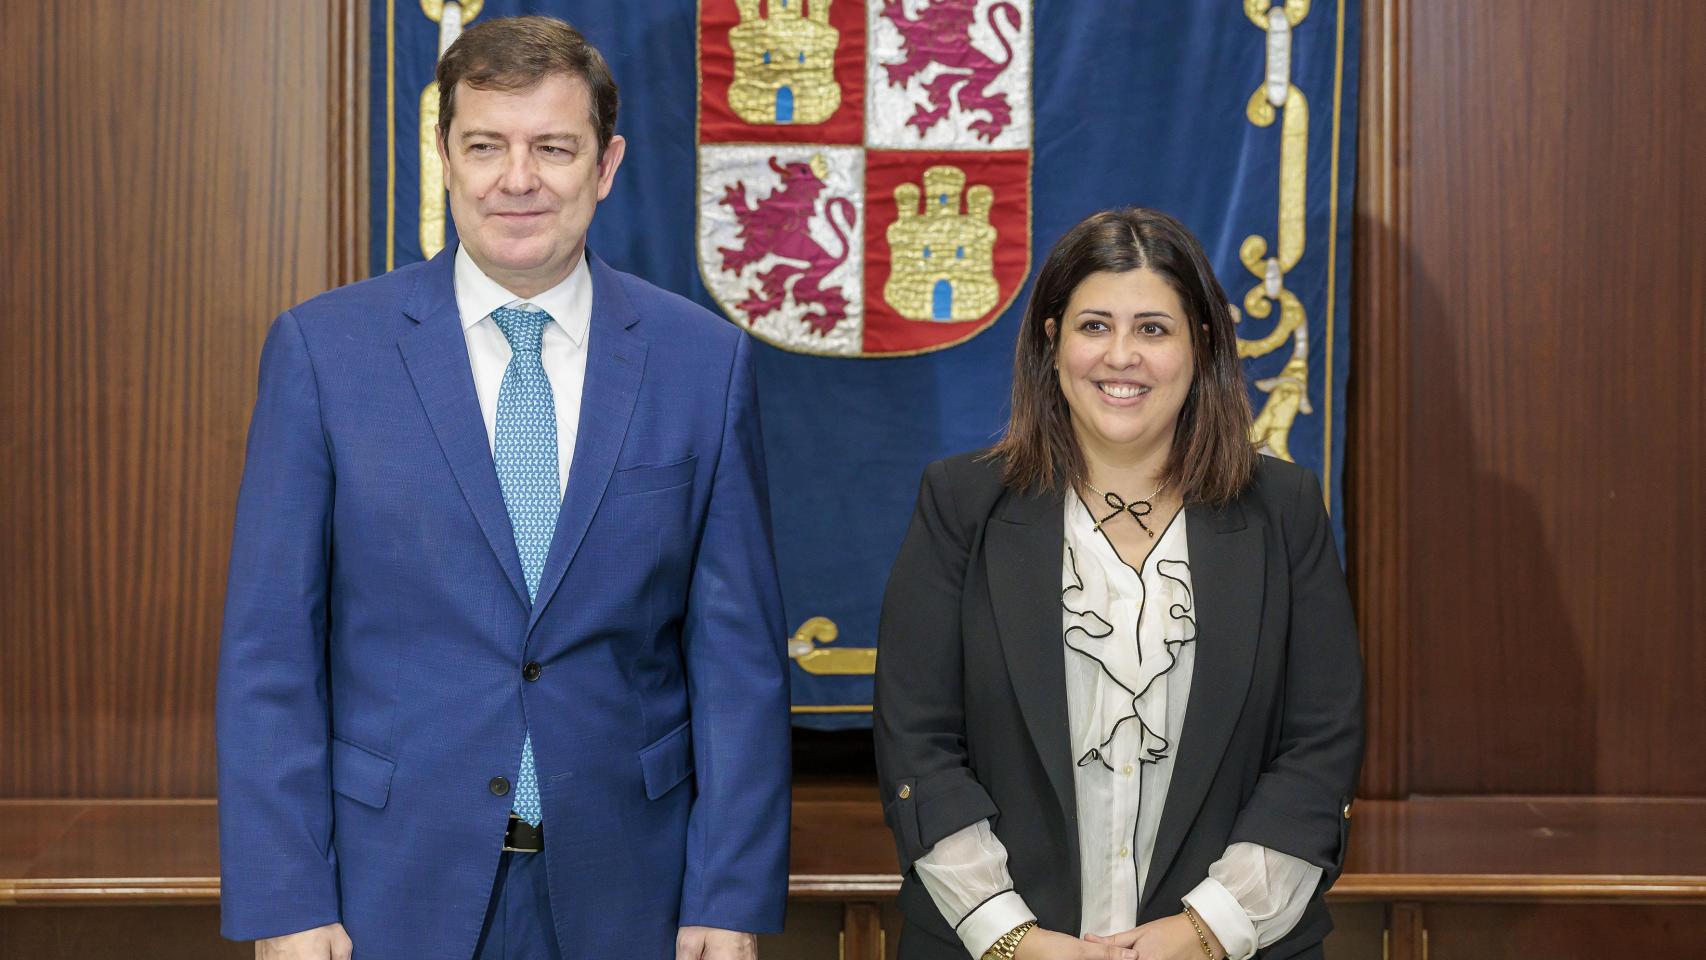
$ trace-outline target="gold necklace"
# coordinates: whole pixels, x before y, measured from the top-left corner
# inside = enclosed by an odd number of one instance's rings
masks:
[[[1150,538],[1154,539],[1155,533],[1143,519],[1153,511],[1152,499],[1166,487],[1166,481],[1157,487],[1152,493],[1129,504],[1115,492],[1104,492],[1097,488],[1086,480],[1085,485],[1093,492],[1101,496],[1106,504],[1113,509],[1112,513],[1095,522],[1093,529],[1099,532],[1105,523],[1124,513],[1129,513]]]

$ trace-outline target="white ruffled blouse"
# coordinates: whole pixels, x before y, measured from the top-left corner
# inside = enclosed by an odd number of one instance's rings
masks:
[[[1196,627],[1186,529],[1188,512],[1181,509],[1136,569],[1122,560],[1078,495],[1069,492],[1065,501],[1065,544],[1062,568],[1062,628],[1070,735],[1075,764],[1082,899],[1080,933],[1111,934],[1133,928],[1172,772],[1174,745],[1183,726],[1194,668]],[[1323,874],[1320,867],[1252,843],[1233,843],[1185,900],[1214,932],[1233,960],[1242,960],[1283,937],[1295,926]],[[914,864],[925,888],[973,957],[981,957],[999,936],[1034,917],[1006,871],[1006,851],[984,820],[943,839]]]

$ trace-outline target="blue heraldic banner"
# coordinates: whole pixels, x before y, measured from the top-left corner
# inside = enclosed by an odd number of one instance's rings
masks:
[[[663,0],[624,4],[596,0],[372,0],[372,271],[378,273],[434,254],[455,241],[431,134],[437,118],[436,58],[464,28],[494,17],[541,12],[571,21],[605,54],[622,91],[618,128],[629,146],[612,195],[599,207],[589,245],[611,264],[694,299],[758,338],[759,392],[778,560],[790,628],[795,722],[820,729],[868,725],[881,594],[928,461],[991,444],[1006,423],[1014,342],[1031,272],[1062,233],[1092,211],[1130,204],[1175,214],[1203,240],[1234,308],[1261,449],[1315,470],[1340,536],[1359,29],[1357,5],[1335,0]]]

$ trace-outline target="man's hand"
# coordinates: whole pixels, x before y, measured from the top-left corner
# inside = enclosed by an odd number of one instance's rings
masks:
[[[1086,935],[1084,939],[1092,943],[1114,945],[1132,948],[1136,953],[1137,960],[1204,960],[1204,952],[1194,926],[1184,914],[1180,913],[1160,919],[1126,931],[1105,937]],[[1212,931],[1205,924],[1203,928],[1214,957],[1218,960],[1225,957],[1224,949]]]
[[[350,960],[353,948],[351,940],[340,923],[334,923],[293,934],[255,941],[255,960]]]
[[[1029,931],[1021,941],[1015,954],[1015,960],[1135,960],[1137,954],[1132,950],[1107,941],[1092,942],[1038,927]]]
[[[754,934],[700,926],[687,926],[679,928],[675,956],[676,960],[757,960],[757,940]]]

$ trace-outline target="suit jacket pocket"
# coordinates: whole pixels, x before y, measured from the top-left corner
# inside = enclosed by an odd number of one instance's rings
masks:
[[[658,799],[685,780],[693,771],[690,721],[686,721],[640,751],[639,755],[648,799]]]
[[[394,762],[346,740],[333,736],[331,746],[331,770],[333,790],[355,801],[380,810],[386,805],[395,767]]]
[[[632,495],[667,489],[691,482],[697,465],[696,456],[690,455],[685,459],[672,464],[635,466],[618,470],[612,475],[609,492],[614,496]]]

